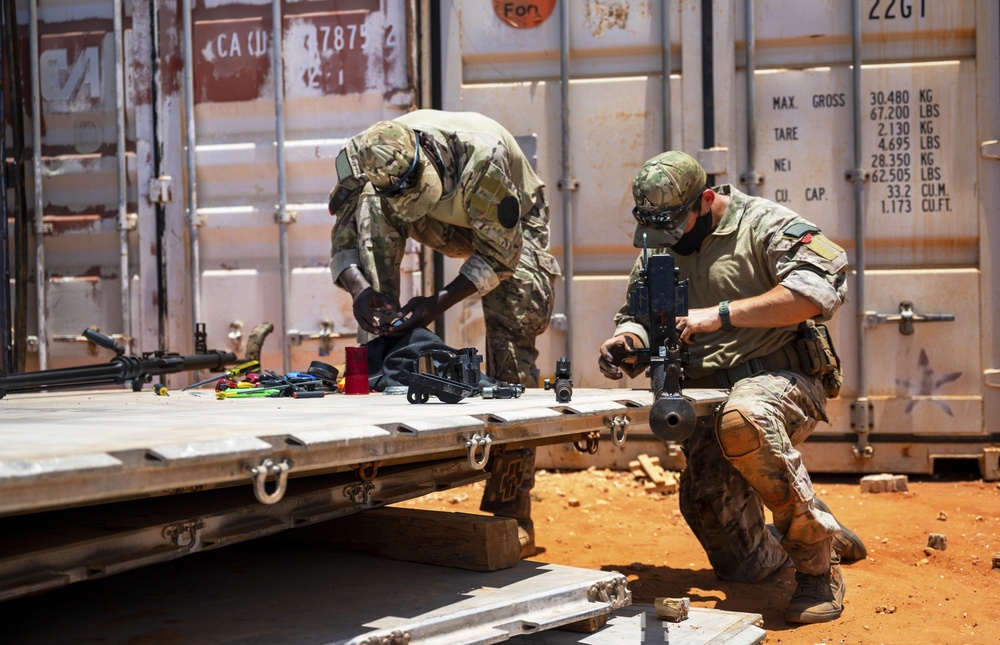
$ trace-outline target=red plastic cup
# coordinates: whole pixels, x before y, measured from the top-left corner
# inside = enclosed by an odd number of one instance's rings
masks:
[[[369,394],[369,382],[368,371],[367,348],[364,346],[345,347],[346,356],[345,367],[345,385],[344,390],[345,394]]]

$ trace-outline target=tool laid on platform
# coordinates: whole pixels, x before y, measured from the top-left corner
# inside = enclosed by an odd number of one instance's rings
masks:
[[[260,369],[260,364],[258,360],[250,360],[239,364],[219,375],[214,376],[184,387],[183,392],[192,389],[223,379],[228,380],[233,380],[247,375],[252,372],[258,372]]]
[[[281,397],[285,391],[281,388],[272,388],[258,387],[256,388],[232,388],[216,391],[216,398],[222,400],[234,398],[271,397]]]
[[[227,351],[205,349],[196,341],[198,353],[184,356],[162,350],[143,354],[139,357],[125,354],[125,348],[119,345],[111,338],[91,329],[85,329],[82,336],[97,346],[113,350],[117,355],[106,364],[90,365],[25,373],[0,375],[0,399],[9,393],[30,392],[62,388],[75,388],[108,384],[131,384],[133,391],[140,391],[143,384],[151,382],[153,376],[185,371],[218,370],[237,361],[235,354]],[[196,338],[204,336],[204,325],[199,324]]]
[[[518,398],[524,391],[524,385],[504,382],[485,383],[480,368],[482,357],[478,355],[476,348],[466,348],[456,351],[450,351],[437,349],[422,351],[418,359],[418,372],[411,375],[406,399],[411,403],[426,403],[432,394],[444,403],[456,403],[467,397],[479,394],[484,398]]]

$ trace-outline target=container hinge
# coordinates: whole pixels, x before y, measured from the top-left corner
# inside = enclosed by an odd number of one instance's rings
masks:
[[[254,494],[259,502],[266,505],[271,505],[281,501],[286,491],[288,474],[293,465],[291,459],[283,459],[279,464],[270,458],[264,458],[258,466],[248,465],[244,468],[252,477],[254,485]],[[274,475],[276,481],[275,490],[271,493],[266,492],[266,483],[269,475]]]
[[[356,336],[356,333],[350,332],[334,332],[332,324],[329,320],[323,320],[320,324],[320,330],[316,331],[300,331],[296,329],[289,330],[287,334],[288,343],[293,346],[299,346],[306,340],[320,340],[319,356],[327,356],[330,354],[334,340],[342,338],[352,337]]]
[[[871,328],[885,322],[899,322],[899,332],[904,335],[911,335],[914,331],[914,323],[921,322],[930,322],[951,321],[955,320],[955,314],[916,314],[913,307],[913,303],[909,301],[904,301],[899,304],[899,314],[882,314],[870,311],[864,313],[864,324],[866,328]]]
[[[467,451],[469,465],[474,470],[483,470],[488,462],[490,449],[493,439],[492,435],[486,433],[484,437],[476,433],[469,439],[465,443]],[[482,457],[477,460],[476,453],[482,447]]]
[[[982,142],[980,145],[981,151],[981,156],[986,159],[1000,160],[1000,141],[995,139]]]
[[[753,186],[760,185],[764,182],[764,175],[761,171],[751,170],[740,175],[739,181],[744,184]]]
[[[862,168],[848,170],[845,174],[845,179],[850,182],[854,183],[867,181],[870,177],[870,172]]]
[[[173,202],[173,188],[174,184],[172,176],[167,175],[149,179],[149,202],[153,204],[164,204]]]
[[[869,436],[874,426],[874,412],[873,405],[867,398],[860,398],[851,404],[851,427],[858,436],[857,443],[851,448],[855,459],[864,459],[873,458],[874,448],[869,442]]]
[[[561,191],[575,191],[579,189],[580,182],[573,178],[562,178],[557,181],[557,189]]]
[[[230,322],[228,336],[235,352],[239,353],[242,347],[243,330],[244,324],[241,320],[234,320]]]
[[[605,420],[609,427],[613,446],[620,446],[625,442],[627,435],[627,429],[630,423],[630,420],[627,414],[620,416],[616,415],[613,417],[606,417]]]

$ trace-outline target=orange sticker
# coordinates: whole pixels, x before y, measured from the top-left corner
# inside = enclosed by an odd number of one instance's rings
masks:
[[[550,17],[557,0],[493,0],[492,4],[496,14],[502,21],[515,28],[526,29],[537,27]]]

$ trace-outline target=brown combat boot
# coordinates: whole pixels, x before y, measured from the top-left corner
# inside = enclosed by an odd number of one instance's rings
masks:
[[[843,603],[845,588],[839,564],[833,564],[825,574],[813,575],[796,572],[797,587],[791,599],[785,615],[786,623],[821,623],[835,620],[840,617],[843,611]]]

